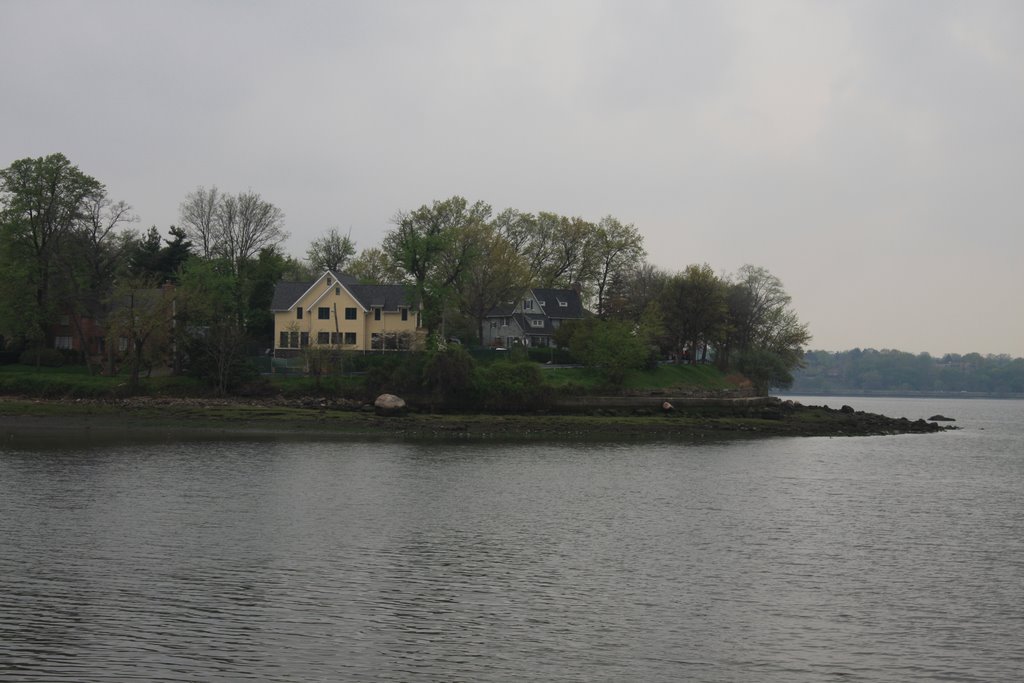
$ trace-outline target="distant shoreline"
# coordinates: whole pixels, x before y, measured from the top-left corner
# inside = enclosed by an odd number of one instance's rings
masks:
[[[1024,399],[1024,393],[972,392],[938,392],[886,390],[834,391],[827,392],[819,391],[808,391],[789,390],[773,392],[773,395],[783,398],[806,396],[817,397],[858,397],[881,398],[928,398],[951,399],[1004,399],[1017,400]]]

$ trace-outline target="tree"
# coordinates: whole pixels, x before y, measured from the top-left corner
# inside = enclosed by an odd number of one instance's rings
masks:
[[[608,317],[607,298],[610,292],[617,287],[621,288],[629,270],[645,258],[643,238],[632,224],[625,225],[611,215],[602,219],[590,237],[594,281],[596,296],[596,312],[599,317]]]
[[[610,386],[621,387],[628,371],[645,367],[649,354],[649,348],[645,334],[639,333],[629,324],[621,321],[603,320],[596,318],[587,318],[562,327],[569,327],[569,347],[572,354],[583,364],[601,371]]]
[[[316,271],[322,272],[329,269],[335,273],[342,272],[346,265],[355,253],[355,244],[351,239],[350,235],[341,235],[337,228],[331,228],[321,237],[313,241],[307,251],[307,258]]]
[[[383,242],[383,250],[392,255],[411,283],[415,300],[421,307],[423,324],[427,331],[428,339],[435,339],[435,333],[442,324],[445,309],[454,295],[469,263],[476,256],[472,236],[465,231],[471,226],[486,222],[491,212],[491,207],[481,201],[470,205],[464,198],[456,196],[412,211],[399,213],[394,220],[395,228],[386,235]]]
[[[141,370],[144,366],[151,368],[154,363],[165,357],[171,339],[174,290],[159,287],[156,281],[136,278],[126,278],[116,287],[109,303],[110,312],[106,321],[109,351],[113,356],[115,344],[123,338],[128,346],[125,350],[130,371],[129,386],[133,392],[138,389]]]
[[[186,237],[195,244],[201,256],[206,259],[218,257],[225,258],[230,263],[236,274],[240,273],[246,262],[256,256],[262,248],[279,246],[288,236],[283,227],[284,215],[281,210],[252,191],[232,195],[222,193],[215,187],[208,189],[200,187],[187,196],[180,206],[180,221]]]
[[[538,235],[532,249],[537,258],[543,258],[539,267],[538,280],[543,287],[557,287],[568,288],[577,283],[584,283],[590,279],[594,271],[594,238],[597,226],[580,218],[569,218],[547,213],[539,213],[537,223]]]
[[[162,238],[156,226],[152,226],[141,239],[134,239],[129,247],[128,268],[131,274],[138,277],[148,277],[161,283],[177,281],[182,267],[191,254],[192,245],[183,229],[171,225],[168,231],[170,238]]]
[[[205,259],[213,257],[219,241],[219,228],[218,215],[221,199],[221,195],[215,185],[209,189],[200,186],[194,191],[188,194],[179,207],[181,225],[187,238],[194,243],[200,256]]]
[[[275,247],[282,243],[289,235],[283,230],[284,213],[272,204],[263,200],[259,194],[250,191],[236,196],[226,195],[221,200],[217,215],[219,243],[216,250],[219,255],[227,259],[236,274],[240,274],[246,262],[253,258],[264,248]]]
[[[781,280],[762,267],[746,265],[741,267],[729,287],[727,296],[728,326],[721,345],[719,362],[723,364],[729,363],[731,354],[736,353],[742,354],[754,350],[768,351],[776,355],[789,370],[799,367],[804,347],[810,340],[811,336],[806,324],[800,322],[795,312],[790,308],[791,298],[785,291]]]
[[[481,223],[466,229],[466,233],[476,244],[475,256],[466,267],[458,298],[460,311],[474,320],[477,340],[483,340],[483,331],[487,313],[501,303],[513,299],[528,286],[529,270],[523,259],[514,249],[511,243],[492,225]]]
[[[243,356],[247,311],[244,304],[245,300],[239,293],[239,282],[227,260],[208,260],[194,259],[189,262],[182,275],[179,296],[179,329],[182,335],[182,342],[187,345],[191,372],[209,381],[220,396],[226,394],[231,386],[247,374]]]
[[[381,284],[388,283],[392,284],[402,282],[405,276],[398,265],[391,257],[380,248],[366,248],[355,258],[348,263],[347,273],[364,284]]]
[[[708,345],[716,345],[723,335],[725,330],[727,308],[725,283],[716,276],[708,264],[689,266],[681,273],[671,278],[667,284],[662,301],[662,307],[665,312],[666,329],[674,339],[677,353],[688,345],[690,352],[690,362],[696,364],[699,352],[703,352],[705,358]]]
[[[94,178],[83,173],[62,154],[53,154],[45,157],[20,159],[0,172],[0,247],[5,262],[1,276],[5,281],[3,288],[7,294],[0,303],[5,309],[0,316],[8,330],[23,338],[45,339],[47,323],[55,313],[56,303],[51,296],[51,286],[63,244],[76,228],[89,217],[90,208],[102,202],[105,197],[105,186]]]

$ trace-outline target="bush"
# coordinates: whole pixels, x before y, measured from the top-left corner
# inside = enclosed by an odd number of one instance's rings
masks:
[[[27,350],[21,353],[19,357],[19,363],[28,366],[59,367],[63,366],[65,362],[65,355],[58,349],[36,348]]]
[[[376,359],[367,370],[364,379],[364,385],[368,396],[372,397],[386,392],[398,394],[419,392],[422,388],[422,383],[426,354],[418,352],[396,354],[384,354],[371,357]]]
[[[545,384],[540,369],[535,363],[523,362],[500,361],[479,369],[478,379],[483,406],[487,410],[502,412],[516,411],[521,412],[544,410],[551,406],[552,390]]]
[[[472,357],[459,345],[451,345],[447,349],[429,354],[424,366],[423,385],[446,407],[465,407],[476,403],[475,364]]]

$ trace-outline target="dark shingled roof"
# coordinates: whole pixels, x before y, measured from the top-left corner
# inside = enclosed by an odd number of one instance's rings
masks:
[[[347,288],[364,308],[380,307],[385,311],[397,311],[400,306],[408,306],[406,294],[407,287],[403,285],[372,285],[346,284]]]
[[[584,317],[584,311],[579,293],[572,289],[546,288],[535,288],[530,290],[535,298],[545,303],[541,310],[548,318],[561,319],[576,319]],[[512,315],[519,302],[515,301],[500,304],[487,313],[485,317],[507,317]],[[568,304],[564,307],[559,305],[559,300]]]
[[[344,285],[364,308],[379,307],[386,311],[397,311],[400,306],[408,306],[406,294],[406,287],[402,285],[360,285],[356,279],[345,274],[335,276],[338,282]],[[271,311],[284,311],[290,309],[296,302],[316,281],[298,282],[282,282],[276,284],[271,304]]]
[[[289,282],[283,281],[278,283],[275,287],[270,308],[273,311],[282,311],[287,310],[312,286],[313,282]]]
[[[536,288],[532,290],[535,297],[540,301],[544,302],[543,310],[550,318],[583,318],[583,309],[580,296],[574,289]],[[558,304],[559,300],[566,302],[567,306],[563,307]]]

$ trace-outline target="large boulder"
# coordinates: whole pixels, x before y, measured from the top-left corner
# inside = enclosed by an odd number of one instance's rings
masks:
[[[375,411],[378,415],[385,416],[399,416],[405,414],[407,408],[404,400],[396,395],[390,394],[382,394],[376,398],[374,405]]]

